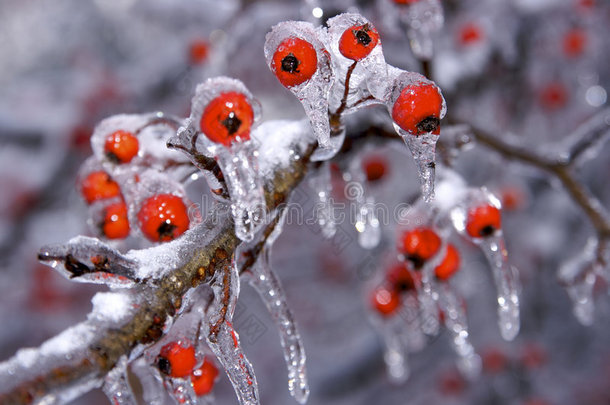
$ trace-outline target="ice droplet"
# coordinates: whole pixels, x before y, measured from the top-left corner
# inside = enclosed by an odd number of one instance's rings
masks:
[[[102,389],[110,401],[114,405],[136,405],[137,403],[133,395],[131,388],[128,383],[126,375],[127,369],[127,359],[124,355],[117,363],[113,369],[106,375]]]
[[[333,201],[331,197],[332,188],[331,179],[330,166],[328,163],[324,163],[309,181],[310,187],[314,190],[317,200],[314,208],[314,212],[319,226],[320,226],[322,235],[328,239],[332,238],[335,234],[337,225],[335,219]]]
[[[288,369],[288,384],[291,395],[301,404],[305,404],[309,395],[306,368],[306,358],[303,344],[292,313],[289,308],[279,280],[273,271],[270,265],[271,248],[273,241],[267,243],[257,262],[252,269],[252,274],[249,278],[250,285],[256,290],[266,306],[278,330],[286,364]]]
[[[498,313],[498,322],[501,334],[504,339],[508,341],[513,340],[518,333],[520,328],[519,297],[520,286],[517,270],[508,263],[508,255],[502,234],[484,238],[478,242],[486,257],[491,267],[497,291]]]
[[[470,341],[465,311],[453,289],[449,283],[445,282],[440,284],[439,299],[439,305],[445,316],[444,321],[445,325],[451,336],[451,342],[455,352],[458,357],[457,364],[458,368],[464,377],[470,380],[474,380],[479,376],[481,369],[481,359],[476,353]]]

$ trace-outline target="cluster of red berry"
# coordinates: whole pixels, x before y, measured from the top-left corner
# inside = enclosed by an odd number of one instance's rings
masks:
[[[195,350],[192,344],[186,340],[169,343],[162,347],[157,358],[157,365],[162,374],[167,377],[184,379],[189,378],[194,391],[199,396],[208,395],[212,390],[220,373],[213,359],[206,355],[198,368]]]
[[[435,259],[442,249],[442,239],[438,232],[432,227],[418,227],[402,232],[397,243],[397,248],[401,262],[393,264],[385,273],[385,282],[374,290],[372,294],[371,304],[376,311],[384,316],[392,315],[401,305],[401,295],[410,291],[416,291],[421,281],[421,271],[426,264]],[[484,238],[495,234],[501,227],[501,219],[499,209],[491,205],[481,205],[473,208],[468,211],[465,231],[472,238]],[[450,280],[460,267],[460,253],[452,243],[447,243],[443,258],[434,268],[434,275],[438,281],[443,282]]]
[[[126,194],[131,198],[131,193],[124,192],[123,188],[129,189],[140,182],[139,169],[133,172],[133,176],[126,176],[130,164],[141,165],[145,161],[142,157],[141,146],[135,131],[119,129],[104,135],[102,162],[93,157],[83,166],[80,187],[81,193],[86,203],[92,207],[98,218],[94,220],[94,226],[105,239],[124,239],[130,235],[132,228],[129,216],[129,204],[137,204],[126,198]],[[187,206],[183,198],[170,192],[156,192],[139,201],[131,222],[135,221],[140,232],[151,242],[164,242],[172,240],[180,236],[189,228],[190,222]],[[108,171],[116,171],[120,182],[110,175]]]

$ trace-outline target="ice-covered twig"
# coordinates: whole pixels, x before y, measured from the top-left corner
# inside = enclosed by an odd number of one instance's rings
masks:
[[[573,133],[568,139],[569,145],[565,158],[566,164],[571,165],[582,159],[590,158],[595,156],[595,149],[600,149],[600,144],[609,138],[610,134],[610,108],[606,108],[597,113],[578,128]]]
[[[138,303],[120,324],[95,317],[71,328],[36,349],[24,349],[0,365],[0,402],[15,405],[38,402],[44,399],[50,402],[70,400],[101,384],[104,376],[114,367],[122,356],[129,354],[141,344],[148,344],[158,340],[162,335],[163,322],[159,321],[175,314],[182,306],[182,298],[190,289],[210,280],[217,269],[230,265],[230,257],[240,243],[234,232],[234,227],[225,210],[209,217],[197,228],[202,236],[195,244],[180,252],[183,262],[175,268],[168,269],[151,283],[136,288],[135,293],[147,297]],[[316,145],[315,139],[306,137],[297,130],[288,141],[285,131],[278,130],[278,136],[282,136],[282,150],[275,151],[282,155],[280,160],[273,162],[273,169],[269,174],[265,197],[269,208],[273,209],[286,200],[293,189],[301,182],[309,167],[309,159]],[[286,160],[283,155],[289,155],[283,147],[291,149],[298,158]],[[147,254],[166,249],[164,244],[146,250]],[[222,330],[224,336],[232,335],[226,326]],[[193,230],[182,236],[187,239]]]
[[[167,148],[179,150],[185,153],[194,164],[207,175],[208,183],[210,184],[212,192],[227,199],[229,198],[228,189],[222,172],[219,165],[215,159],[200,152],[196,146],[200,133],[196,132],[192,126],[188,125],[179,129],[176,135],[171,138],[167,143]]]
[[[135,272],[136,263],[123,255],[117,250],[105,244],[94,238],[79,236],[72,239],[65,244],[51,245],[43,247],[37,256],[39,260],[55,268],[68,278],[77,278],[81,281],[88,282],[104,282],[104,277],[96,278],[95,275],[103,274],[117,276],[135,282],[141,282]],[[63,264],[63,269],[58,265]]]

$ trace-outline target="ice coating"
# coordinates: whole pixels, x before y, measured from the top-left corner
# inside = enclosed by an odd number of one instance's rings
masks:
[[[137,403],[127,380],[127,360],[124,355],[117,363],[113,369],[106,375],[102,389],[110,401],[114,405],[136,405]]]
[[[335,234],[337,225],[335,219],[333,203],[331,196],[332,187],[331,186],[330,164],[324,163],[309,181],[310,186],[314,191],[317,198],[316,204],[314,208],[316,218],[322,234],[326,238],[332,238]]]
[[[435,162],[436,144],[440,136],[432,132],[420,134],[411,133],[405,130],[394,123],[394,128],[404,141],[410,151],[418,168],[423,200],[429,202],[434,198]],[[390,76],[393,84],[388,88],[384,97],[391,116],[395,104],[404,89],[409,86],[434,85],[434,83],[417,73],[401,71],[395,68],[390,71]],[[441,109],[438,119],[442,119],[446,112],[446,104],[443,97]]]
[[[193,405],[198,405],[198,399],[195,393],[192,385],[189,379],[175,378],[167,378],[163,380],[166,391],[175,402],[176,404]]]
[[[119,252],[119,251],[95,238],[83,236],[78,236],[63,244],[50,245],[42,247],[38,256],[39,260],[55,269],[66,278],[89,283],[105,284],[115,288],[124,288],[131,287],[137,279],[135,272],[138,263]]]
[[[501,209],[500,201],[492,194],[485,189],[470,189],[461,203],[452,209],[450,213],[451,219],[456,230],[479,246],[485,255],[490,266],[497,292],[498,314],[498,323],[502,337],[508,341],[513,340],[518,333],[520,328],[519,304],[520,284],[517,270],[509,264],[507,251],[501,229],[495,230],[493,234],[483,237],[473,237],[467,234],[466,228],[469,209],[483,205],[489,205]]]
[[[434,276],[434,269],[437,261],[432,261],[425,264],[423,269],[421,271],[421,282],[416,282],[421,318],[421,327],[423,332],[428,335],[434,336],[438,334],[440,326],[440,320],[437,302],[439,298],[438,288],[436,280]],[[438,249],[441,251],[444,249]]]
[[[382,99],[387,85],[387,66],[384,59],[381,41],[379,41],[366,57],[358,60],[357,62],[344,56],[339,49],[339,43],[341,38],[345,31],[352,27],[366,26],[370,29],[375,30],[373,24],[361,15],[353,13],[343,13],[332,18],[327,21],[328,29],[328,37],[329,47],[335,57],[332,60],[335,77],[339,79],[336,83],[336,87],[331,94],[343,94],[345,84],[344,79],[351,66],[354,65],[349,84],[350,89],[358,89],[363,83],[370,94],[378,99]],[[333,102],[330,107],[338,108]],[[356,99],[364,98],[361,96]]]
[[[222,365],[230,380],[241,405],[259,405],[260,403],[256,378],[251,365],[241,347],[238,334],[234,329],[231,322],[240,288],[238,269],[236,264],[233,260],[231,265],[217,270],[217,274],[212,286],[214,293],[213,302],[207,312],[207,318],[202,325],[202,334],[206,337],[208,345]]]
[[[217,77],[208,80],[198,86],[192,101],[191,114],[184,127],[180,128],[177,134],[169,140],[168,145],[173,148],[180,149],[187,153],[194,164],[205,172],[211,170],[203,163],[206,158],[212,157],[216,159],[223,173],[232,203],[231,207],[237,236],[242,240],[247,241],[252,240],[263,219],[262,211],[265,206],[263,183],[258,168],[258,143],[248,135],[248,139],[242,139],[237,135],[228,147],[212,141],[205,136],[199,136],[202,131],[200,124],[204,112],[207,106],[220,95],[231,92],[245,96],[248,104],[253,108],[253,122],[250,131],[254,129],[260,118],[260,105],[241,81],[225,77]],[[210,181],[208,176],[208,181],[213,189],[221,185],[215,180]]]
[[[289,38],[298,38],[306,41],[315,48],[317,59],[317,68],[314,74],[307,80],[297,85],[288,88],[301,102],[310,121],[314,134],[317,139],[325,159],[330,158],[339,150],[335,143],[331,143],[331,132],[329,120],[329,111],[328,96],[331,85],[334,79],[332,70],[330,66],[330,56],[324,44],[327,33],[324,28],[315,28],[311,23],[296,21],[287,21],[275,25],[267,35],[264,48],[265,57],[268,65],[272,71],[273,56],[282,42]]]
[[[481,359],[476,353],[470,341],[465,310],[458,297],[450,284],[444,281],[439,287],[439,306],[444,314],[444,323],[451,336],[451,342],[455,352],[458,357],[457,364],[459,370],[467,379],[472,380],[476,379],[479,375],[481,370]]]

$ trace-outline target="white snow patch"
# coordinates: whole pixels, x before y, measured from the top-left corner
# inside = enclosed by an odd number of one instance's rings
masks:
[[[125,318],[130,313],[132,297],[126,292],[106,292],[104,293],[96,293],[92,299],[93,308],[92,312],[88,315],[88,319],[92,320],[118,322]]]

